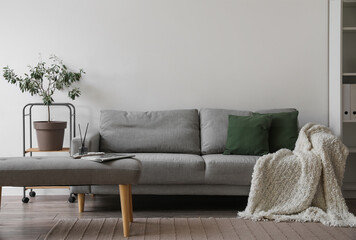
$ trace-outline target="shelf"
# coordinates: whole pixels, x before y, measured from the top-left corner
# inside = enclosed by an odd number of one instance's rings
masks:
[[[356,82],[356,73],[343,73],[342,76],[343,84],[355,84]]]
[[[343,120],[344,123],[356,123],[356,120]]]
[[[356,7],[356,0],[344,0],[343,3],[344,7]]]
[[[25,152],[25,153],[34,152],[69,152],[69,148],[63,148],[62,150],[52,151],[41,151],[37,148],[28,148],[30,149],[26,149]]]
[[[343,27],[343,31],[346,32],[356,32],[356,27]]]

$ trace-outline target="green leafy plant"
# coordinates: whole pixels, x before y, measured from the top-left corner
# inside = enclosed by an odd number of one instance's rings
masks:
[[[3,68],[3,76],[9,83],[13,84],[18,85],[22,92],[29,92],[32,96],[37,95],[41,97],[44,104],[47,105],[48,113],[48,122],[50,122],[50,105],[54,103],[54,99],[52,97],[56,90],[61,90],[68,89],[68,96],[73,100],[80,96],[81,93],[78,87],[76,87],[69,89],[74,82],[79,82],[82,76],[85,72],[81,69],[77,72],[73,72],[69,70],[57,56],[51,55],[50,59],[52,62],[50,66],[46,66],[46,63],[44,61],[40,60],[38,64],[33,67],[29,66],[29,73],[25,73],[23,77],[16,75],[13,69],[11,69],[7,66]]]

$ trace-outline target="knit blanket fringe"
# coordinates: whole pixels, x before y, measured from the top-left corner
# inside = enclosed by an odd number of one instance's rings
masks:
[[[300,222],[320,222],[325,225],[331,226],[348,227],[356,227],[356,218],[353,214],[349,212],[341,191],[348,149],[341,141],[340,139],[332,134],[331,130],[324,126],[312,123],[307,123],[300,131],[294,151],[282,149],[272,154],[265,155],[258,159],[253,172],[250,192],[246,209],[242,212],[238,212],[238,217],[254,220],[297,221]]]

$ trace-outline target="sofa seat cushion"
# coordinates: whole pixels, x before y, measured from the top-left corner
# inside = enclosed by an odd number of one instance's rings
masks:
[[[203,159],[200,155],[182,154],[152,153],[133,153],[137,156],[134,157],[142,162],[142,171],[140,179],[138,184],[199,184],[204,183],[205,164]]]
[[[206,166],[205,175],[205,184],[216,184],[239,185],[250,185],[252,178],[253,169],[257,160],[260,156],[233,155],[212,154],[210,155],[204,155],[203,158],[205,162]]]
[[[131,112],[111,110],[105,110],[101,112],[100,127],[100,150],[106,152],[122,152],[151,153],[173,153],[200,154],[200,142],[199,119],[198,111],[195,108],[190,110],[178,110],[162,111],[140,112]]]

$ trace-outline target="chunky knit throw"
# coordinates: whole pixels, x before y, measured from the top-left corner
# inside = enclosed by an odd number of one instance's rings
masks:
[[[356,218],[353,214],[349,212],[341,191],[346,160],[348,155],[348,151],[346,147],[327,127],[311,123],[307,123],[300,131],[294,152],[283,148],[275,153],[262,156],[257,162],[254,168],[250,192],[246,209],[242,212],[238,212],[238,216],[243,218],[255,220],[296,221],[304,222],[309,221],[320,222],[326,225],[333,226],[345,226],[356,227]]]

